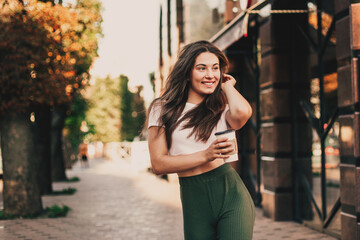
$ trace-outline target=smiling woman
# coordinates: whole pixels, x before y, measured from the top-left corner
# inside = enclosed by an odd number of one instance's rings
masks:
[[[215,132],[231,129],[240,129],[250,117],[252,113],[250,105],[234,87],[236,81],[232,76],[225,74],[228,62],[224,54],[212,44],[206,41],[199,41],[187,45],[183,48],[168,78],[163,95],[153,101],[149,108],[148,119],[148,139],[151,162],[154,172],[158,174],[177,173],[181,187],[185,239],[238,239],[251,239],[252,235],[254,219],[254,206],[251,198],[241,179],[233,168],[225,161],[234,150],[232,142],[224,137],[216,138]]]

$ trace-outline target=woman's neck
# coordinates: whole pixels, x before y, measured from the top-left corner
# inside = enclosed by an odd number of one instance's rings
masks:
[[[195,104],[197,105],[201,103],[204,99],[204,97],[196,96],[197,97],[193,96],[194,97],[189,96],[187,100],[187,103]]]

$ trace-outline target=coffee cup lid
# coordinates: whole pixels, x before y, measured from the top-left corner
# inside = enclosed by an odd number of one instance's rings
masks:
[[[225,134],[236,130],[232,129],[229,129],[227,130],[215,133],[216,136],[219,135]]]

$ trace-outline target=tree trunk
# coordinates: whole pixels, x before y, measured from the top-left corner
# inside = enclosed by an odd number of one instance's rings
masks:
[[[48,194],[52,193],[52,179],[51,156],[51,112],[49,106],[37,106],[35,114],[35,128],[37,139],[36,138],[37,147],[40,159],[39,172],[38,176],[39,178],[39,185],[41,194]]]
[[[8,113],[3,116],[0,125],[3,166],[4,190],[3,188],[4,211],[7,214],[12,214],[17,216],[36,215],[42,211],[42,202],[36,173],[39,168],[39,158],[36,153],[35,141],[32,134],[33,128],[32,124],[30,121],[30,113],[16,113],[12,111],[8,111]]]
[[[66,115],[66,107],[62,106],[56,108],[52,111],[51,132],[51,145],[52,173],[52,177],[53,181],[63,181],[67,180],[65,172],[65,167],[63,149],[63,134],[62,134],[64,126]]]

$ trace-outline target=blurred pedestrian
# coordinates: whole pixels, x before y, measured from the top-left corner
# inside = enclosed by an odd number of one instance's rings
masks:
[[[88,146],[87,141],[82,142],[79,146],[79,153],[78,158],[80,159],[81,167],[87,168],[88,166],[89,168],[88,155]]]
[[[231,129],[239,129],[245,124],[252,114],[252,110],[249,104],[238,91],[234,88],[236,81],[231,75],[225,74],[228,63],[226,56],[214,45],[206,41],[198,41],[187,45],[183,48],[167,80],[163,94],[152,102],[150,106],[147,120],[149,149],[153,171],[157,174],[177,173],[179,178],[183,211],[184,229],[185,240],[220,239],[232,240],[239,239],[252,239],[253,227],[255,217],[253,201],[245,186],[236,171],[225,161],[234,150],[233,144],[225,137],[216,138],[214,133]]]

